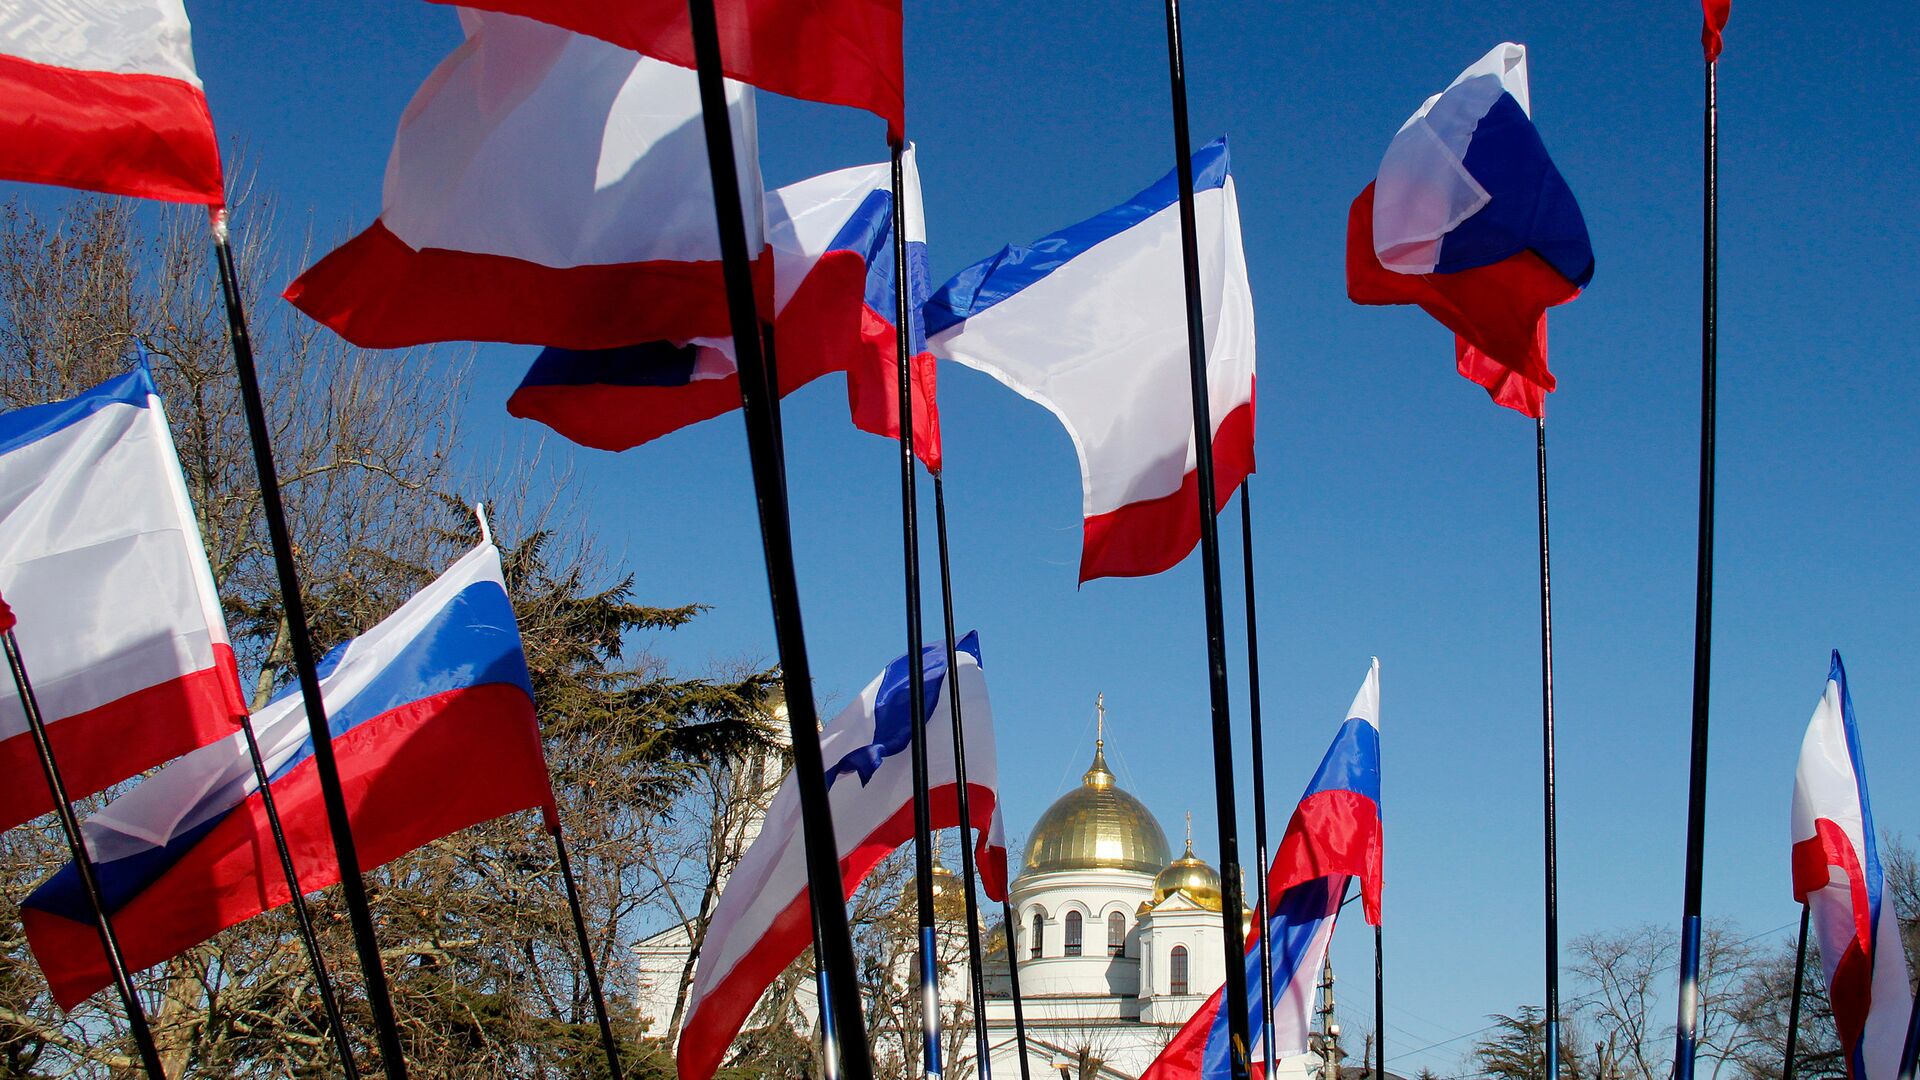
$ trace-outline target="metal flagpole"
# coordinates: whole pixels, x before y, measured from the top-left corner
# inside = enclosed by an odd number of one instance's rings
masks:
[[[783,465],[754,292],[724,80],[717,23],[712,0],[688,0],[691,31],[741,395],[787,707],[814,925],[823,1032],[828,1036],[827,1054],[838,1050],[842,1080],[872,1080],[872,1063],[862,1012],[819,738],[819,730],[800,604]]]
[[[1015,916],[1009,899],[1003,899],[1002,903],[1010,986],[1013,1004],[1017,1047],[1020,1057],[1021,1080],[1030,1080],[1028,1057],[1028,1044],[1019,982]]]
[[[1920,1058],[1920,996],[1916,996],[1912,1005],[1898,1073],[1898,1080],[1913,1080],[1916,1069],[1916,1058]]]
[[[87,898],[95,914],[96,929],[127,1018],[143,1067],[150,1077],[164,1080],[165,1074],[145,1012],[138,998],[106,908],[95,871],[83,839],[81,824],[68,799],[47,732],[14,632],[10,615],[5,630],[0,637],[63,833]]]
[[[228,234],[226,210],[214,212],[215,247],[239,385],[253,452],[265,519],[288,627],[288,641],[309,724],[315,768],[329,822],[333,847],[339,864],[341,891],[350,915],[370,1009],[376,1026],[382,1063],[389,1080],[404,1080],[407,1074],[403,1051],[339,776],[289,534]]]
[[[558,818],[547,823],[547,830],[552,838],[565,889],[577,940],[585,968],[592,1003],[594,1008],[611,1080],[622,1080],[623,1075],[615,1038],[611,1026],[574,876]]]
[[[1248,664],[1249,707],[1256,851],[1257,855],[1256,892],[1261,976],[1260,985],[1263,1011],[1262,1038],[1266,1077],[1275,1077],[1276,1058],[1273,1028],[1273,999],[1270,942],[1271,917],[1267,887],[1268,852],[1264,768],[1263,729],[1261,707],[1250,495],[1251,476],[1242,481],[1240,490]]]
[[[1697,568],[1689,791],[1674,1080],[1693,1080],[1699,999],[1698,986],[1707,776],[1713,560],[1717,313],[1717,61],[1708,61],[1705,74],[1704,153],[1701,442],[1700,451]]]
[[[271,783],[251,720],[249,716],[242,719],[242,726],[265,813],[290,893],[290,899],[301,939],[317,982],[318,989],[345,1076],[352,1080],[357,1080],[359,1072],[329,972],[325,963],[271,789]]]
[[[1386,1080],[1384,1041],[1384,989],[1382,928],[1376,924],[1374,928],[1374,954],[1375,1030],[1373,1039],[1375,1054],[1375,1077],[1379,1080]]]
[[[1786,1036],[1782,1080],[1793,1080],[1797,1051],[1799,1018],[1801,1010],[1805,960],[1810,918],[1810,906],[1803,902],[1799,925],[1788,1025]]]
[[[1559,1080],[1559,989],[1557,899],[1557,806],[1554,707],[1547,450],[1543,416],[1536,419],[1542,671],[1542,716],[1544,835],[1545,1024],[1545,1080]]]
[[[912,712],[910,751],[912,766],[914,834],[919,951],[919,989],[922,1017],[923,1075],[940,1077],[940,1002],[936,956],[931,815],[924,721],[926,714],[916,489],[910,381],[911,355],[911,308],[905,227],[903,142],[891,142],[891,183],[894,217],[893,228],[902,502],[909,701]]]
[[[976,1046],[976,1075],[982,1080],[990,1080],[990,1045],[986,1025],[983,956],[976,891],[977,872],[970,829],[972,823],[966,761],[963,708],[957,678],[958,662],[943,479],[937,472],[933,477],[937,542],[946,643],[947,681],[954,754],[957,813],[960,822],[962,878]]]
[[[1244,944],[1242,878],[1239,858],[1225,648],[1225,635],[1207,371],[1187,105],[1178,0],[1165,0],[1169,65],[1188,338],[1206,624],[1216,801],[1221,850],[1223,944],[1225,956],[1225,1000],[1230,1030],[1229,1063],[1231,1080],[1242,1080],[1249,1072],[1249,1016]]]

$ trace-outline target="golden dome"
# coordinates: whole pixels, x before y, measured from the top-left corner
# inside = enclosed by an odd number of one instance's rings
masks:
[[[1024,873],[1088,869],[1117,869],[1152,874],[1167,864],[1169,851],[1165,834],[1149,810],[1137,798],[1117,787],[1104,759],[1102,739],[1080,787],[1061,797],[1042,815],[1031,834],[1025,853]]]
[[[1214,869],[1195,855],[1189,834],[1183,856],[1166,866],[1155,878],[1152,904],[1157,904],[1177,892],[1183,893],[1194,903],[1215,913],[1224,909],[1221,877]]]

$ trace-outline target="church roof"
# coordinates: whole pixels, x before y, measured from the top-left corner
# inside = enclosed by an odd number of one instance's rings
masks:
[[[1097,740],[1092,764],[1083,776],[1081,785],[1058,799],[1045,811],[1032,831],[1026,850],[1023,873],[1042,873],[1065,870],[1118,869],[1154,875],[1169,864],[1170,854],[1166,836],[1156,819],[1139,799],[1118,787],[1104,759],[1104,739]]]

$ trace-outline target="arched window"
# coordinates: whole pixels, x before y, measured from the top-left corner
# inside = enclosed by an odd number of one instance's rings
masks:
[[[1031,960],[1041,958],[1043,954],[1043,946],[1045,917],[1043,911],[1036,909],[1033,914],[1029,952]]]
[[[1082,917],[1078,911],[1069,911],[1065,917],[1065,934],[1064,955],[1071,957],[1082,955]]]
[[[1185,995],[1189,993],[1188,952],[1184,946],[1177,945],[1171,950],[1170,961],[1170,994],[1175,995]]]
[[[1116,910],[1108,915],[1107,926],[1107,945],[1109,954],[1116,957],[1123,956],[1125,952],[1126,923],[1124,914]]]

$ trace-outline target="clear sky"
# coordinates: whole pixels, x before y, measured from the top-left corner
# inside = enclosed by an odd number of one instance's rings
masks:
[[[1268,768],[1276,834],[1375,654],[1383,668],[1390,1066],[1451,1072],[1485,1014],[1541,1000],[1538,617],[1532,425],[1452,373],[1450,336],[1415,309],[1356,308],[1344,299],[1345,213],[1405,115],[1500,40],[1529,46],[1535,121],[1587,214],[1599,267],[1588,294],[1553,314],[1552,361],[1562,389],[1550,399],[1564,936],[1643,921],[1678,924],[1691,659],[1698,425],[1701,68],[1697,3],[1258,4],[1189,0],[1186,26],[1195,141],[1230,136],[1262,343],[1256,505]],[[1915,331],[1911,208],[1920,198],[1920,27],[1911,3],[1824,5],[1738,0],[1722,67],[1720,504],[1706,912],[1757,933],[1790,923],[1786,807],[1798,742],[1836,645],[1848,658],[1883,830],[1920,834],[1920,791],[1906,783],[1920,748],[1920,646]],[[1096,691],[1106,693],[1113,764],[1177,838],[1182,811],[1194,809],[1197,848],[1216,861],[1198,558],[1156,578],[1075,585],[1081,502],[1072,447],[1052,417],[983,376],[943,364],[942,401],[960,623],[980,630],[997,712],[1009,829],[1017,836],[1086,767]],[[976,2],[907,5],[909,129],[919,145],[934,276],[1117,203],[1173,164],[1160,4]],[[421,79],[459,37],[452,10],[412,0],[275,3],[191,0],[199,62],[224,140],[324,243],[370,223],[395,120]],[[645,602],[713,604],[694,627],[643,643],[685,668],[775,656],[740,421],[732,415],[621,456],[578,450],[503,412],[531,349],[483,347],[465,426],[475,467],[511,467],[535,453],[574,468],[590,528],[633,574]],[[842,704],[904,647],[897,458],[893,444],[852,430],[837,378],[791,397],[786,415],[803,599],[822,699]],[[770,186],[884,156],[880,123],[862,113],[762,98],[762,163]],[[1349,1031],[1370,1026],[1367,936],[1352,918],[1334,948]],[[1238,778],[1248,791],[1240,585],[1228,578]]]

